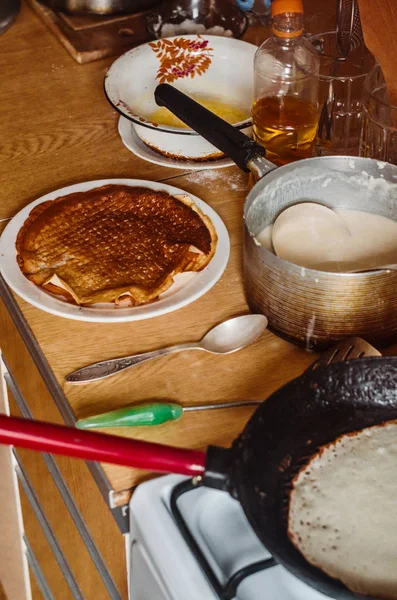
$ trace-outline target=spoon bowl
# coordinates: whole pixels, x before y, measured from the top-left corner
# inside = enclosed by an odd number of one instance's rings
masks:
[[[200,345],[206,351],[219,354],[228,354],[240,350],[257,339],[267,327],[268,321],[266,317],[260,314],[250,314],[227,320],[211,329],[201,340]]]

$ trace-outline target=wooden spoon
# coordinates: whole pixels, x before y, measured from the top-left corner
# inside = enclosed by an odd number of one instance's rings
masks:
[[[397,26],[397,5],[396,0],[359,0],[359,7],[365,44],[378,62],[382,70],[385,80],[387,88],[389,101],[393,106],[397,106],[397,46],[396,42]],[[393,125],[397,128],[397,115],[393,120]]]

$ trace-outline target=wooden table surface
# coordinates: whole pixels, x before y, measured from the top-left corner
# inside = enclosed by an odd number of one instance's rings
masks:
[[[8,219],[33,200],[48,192],[67,185],[90,180],[123,177],[163,181],[197,195],[214,208],[225,222],[231,241],[231,255],[226,271],[214,288],[196,302],[175,312],[149,320],[120,324],[100,324],[71,321],[45,313],[19,299],[18,303],[52,370],[77,418],[122,407],[135,402],[157,399],[175,401],[185,404],[247,399],[263,399],[280,386],[301,373],[315,359],[313,355],[267,332],[254,344],[242,351],[224,357],[195,352],[185,352],[153,361],[105,380],[84,386],[65,385],[64,378],[70,371],[93,361],[151,350],[166,345],[200,339],[212,326],[228,318],[249,312],[244,295],[241,275],[242,213],[247,187],[247,176],[236,168],[189,172],[157,166],[139,159],[124,147],[117,132],[118,116],[106,101],[103,91],[103,77],[113,59],[107,59],[81,66],[74,61],[28,6],[24,4],[16,24],[0,38],[0,71],[2,75],[2,91],[0,107],[1,140],[0,147],[1,190],[0,219]],[[228,445],[243,427],[254,409],[244,408],[204,412],[189,412],[178,422],[155,427],[117,430],[122,435],[184,447],[203,449],[209,444]],[[115,491],[128,490],[146,477],[145,473],[129,469],[102,465]],[[264,35],[254,31],[247,37],[258,43]],[[319,2],[311,2],[312,6],[319,9]]]

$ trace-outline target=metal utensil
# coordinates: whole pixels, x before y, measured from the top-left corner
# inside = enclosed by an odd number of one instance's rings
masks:
[[[234,401],[222,403],[184,406],[177,403],[171,403],[163,402],[138,404],[79,420],[75,425],[81,429],[90,429],[135,426],[149,426],[162,424],[166,422],[179,420],[185,412],[201,410],[209,410],[252,406],[261,404],[264,400],[250,400],[248,401]],[[375,348],[360,338],[355,337],[340,342],[330,350],[324,353],[309,367],[308,371],[333,363],[358,358],[381,355]]]
[[[363,34],[359,10],[358,0],[338,0],[337,9],[337,45],[340,56],[345,58],[351,50],[353,50],[363,43]]]
[[[80,429],[90,429],[119,427],[160,425],[169,421],[176,421],[180,419],[185,412],[205,410],[211,410],[229,408],[235,408],[249,406],[256,406],[262,403],[262,400],[249,400],[247,401],[234,401],[223,403],[208,404],[183,406],[177,403],[160,402],[139,404],[112,411],[77,421],[76,427]]]
[[[327,351],[322,353],[320,357],[312,364],[308,371],[314,370],[320,367],[327,366],[332,363],[341,362],[352,359],[357,359],[365,357],[377,356],[381,356],[381,354],[378,350],[361,338],[357,337],[353,337],[338,343]]]
[[[97,362],[77,370],[66,376],[66,381],[77,384],[91,382],[111,376],[118,372],[144,362],[167,354],[179,352],[185,350],[201,350],[216,354],[228,354],[240,350],[256,340],[267,327],[268,321],[265,316],[258,314],[249,314],[227,320],[212,329],[198,342],[175,345],[150,352]]]

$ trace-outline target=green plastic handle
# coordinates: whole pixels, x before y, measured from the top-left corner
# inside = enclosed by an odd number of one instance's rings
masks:
[[[89,429],[110,427],[143,426],[159,425],[168,421],[177,420],[181,418],[183,414],[183,407],[177,404],[171,403],[149,403],[147,404],[141,404],[120,409],[77,421],[76,427],[82,429]]]

